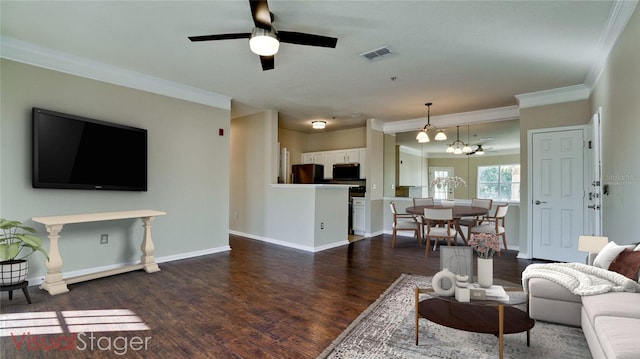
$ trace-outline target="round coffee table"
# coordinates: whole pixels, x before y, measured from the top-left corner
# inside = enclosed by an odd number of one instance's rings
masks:
[[[454,297],[439,297],[434,294],[432,288],[421,289],[415,288],[416,306],[415,310],[416,314],[416,345],[418,345],[419,336],[418,323],[420,317],[441,325],[452,328],[471,332],[492,334],[499,337],[499,357],[503,359],[504,334],[527,332],[527,346],[530,346],[530,329],[534,327],[535,321],[529,317],[528,313],[512,306],[516,304],[526,303],[526,297],[522,302],[515,301],[506,302],[490,300],[473,300],[469,302],[457,302]],[[505,287],[505,292],[522,292],[522,288],[514,287]],[[420,293],[431,293],[431,297],[421,300],[419,298]]]

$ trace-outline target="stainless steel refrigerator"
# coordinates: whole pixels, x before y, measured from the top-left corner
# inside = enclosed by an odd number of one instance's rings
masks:
[[[324,166],[317,164],[298,164],[296,165],[292,165],[292,183],[312,184],[313,183],[323,183],[324,173]]]

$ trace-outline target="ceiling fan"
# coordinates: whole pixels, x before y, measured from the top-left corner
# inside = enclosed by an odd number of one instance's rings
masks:
[[[252,16],[255,26],[251,33],[233,33],[213,35],[193,36],[187,37],[193,42],[204,41],[238,39],[248,38],[251,51],[259,55],[263,71],[274,69],[274,55],[278,52],[280,42],[302,45],[335,48],[337,43],[337,38],[297,32],[283,31],[276,30],[273,25],[274,19],[274,15],[270,11],[268,5],[267,0],[249,0]]]

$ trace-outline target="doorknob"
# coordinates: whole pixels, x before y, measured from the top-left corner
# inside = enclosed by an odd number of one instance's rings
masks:
[[[598,205],[588,205],[587,207],[591,209],[598,210],[600,209],[600,206]]]
[[[539,205],[543,203],[547,203],[548,202],[536,200],[535,203],[537,205]]]

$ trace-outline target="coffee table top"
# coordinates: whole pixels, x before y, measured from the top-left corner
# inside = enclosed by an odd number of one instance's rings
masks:
[[[459,302],[450,297],[440,297],[435,296],[421,300],[418,305],[418,314],[422,317],[438,324],[457,329],[472,332],[493,334],[498,335],[500,323],[499,318],[499,311],[497,307],[502,306],[504,311],[503,332],[506,334],[527,331],[534,327],[535,321],[529,317],[527,313],[511,305],[502,302],[489,300],[485,301],[480,300],[467,302]],[[508,288],[504,289],[508,291],[516,291],[516,289]],[[423,288],[422,293],[427,292]]]

